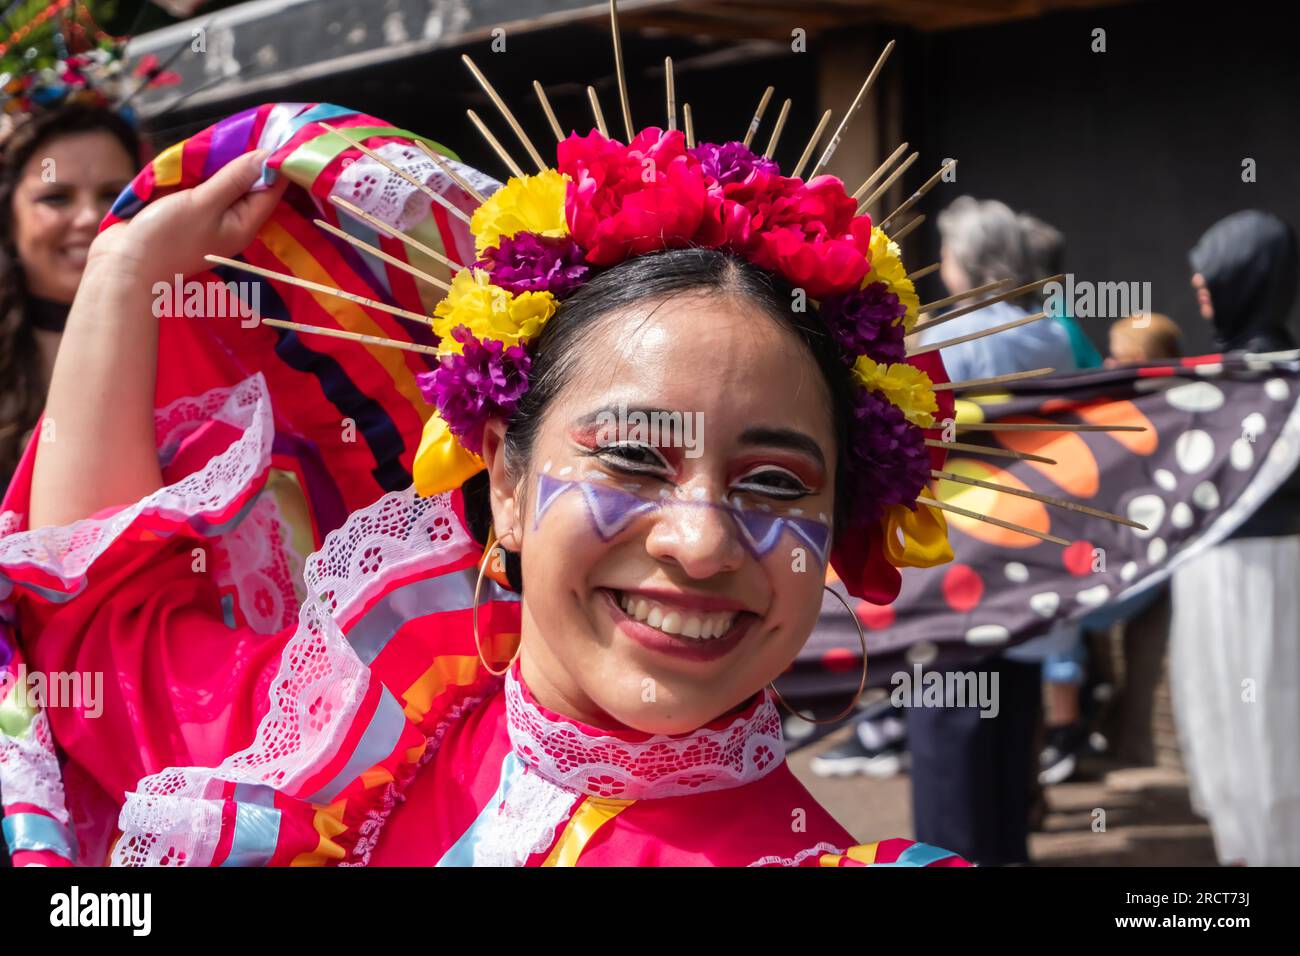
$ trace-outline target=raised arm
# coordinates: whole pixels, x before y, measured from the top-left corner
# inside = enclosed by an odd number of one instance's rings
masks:
[[[162,478],[155,445],[153,408],[158,344],[158,320],[153,313],[153,286],[204,270],[206,254],[235,255],[248,245],[281,196],[286,179],[267,190],[249,192],[259,175],[265,152],[256,152],[238,158],[200,185],[152,202],[133,219],[106,229],[92,244],[83,278],[71,309],[53,373],[34,465],[29,523],[32,528],[75,521],[110,506],[133,502],[161,488]]]

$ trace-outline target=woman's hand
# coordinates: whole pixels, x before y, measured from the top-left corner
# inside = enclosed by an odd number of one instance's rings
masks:
[[[258,180],[267,151],[261,150],[239,157],[197,186],[152,201],[131,220],[111,226],[98,235],[90,247],[87,271],[107,268],[122,277],[151,286],[154,281],[170,281],[177,275],[188,276],[208,268],[203,256],[210,254],[232,256],[246,248],[273,210],[288,182],[283,176],[269,189],[250,192],[250,187]]]
[[[280,198],[287,179],[264,191],[248,192],[259,173],[265,154],[253,153],[232,162],[199,186],[157,199],[128,222],[113,225],[95,239],[71,310],[52,376],[43,427],[59,438],[38,443],[29,513],[30,527],[67,524],[108,507],[132,503],[161,487],[162,477],[155,441],[153,411],[158,353],[159,322],[153,312],[153,284],[205,270],[205,254],[235,255],[249,244]]]

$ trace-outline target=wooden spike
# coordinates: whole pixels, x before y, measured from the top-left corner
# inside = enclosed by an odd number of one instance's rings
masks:
[[[324,122],[319,122],[320,127],[336,135],[414,186],[431,199],[468,224],[470,220],[469,215],[457,207],[449,200],[413,176],[401,169],[367,146],[343,129],[334,127]]]
[[[919,152],[914,151],[875,189],[859,204],[857,212],[861,214],[875,204],[910,167],[919,157]]]
[[[872,188],[878,180],[907,149],[910,143],[903,142],[883,161],[852,195],[853,199],[858,200]]]
[[[466,65],[497,108],[537,166],[539,172],[545,172],[548,167],[532,142],[512,112],[487,78],[467,54],[462,54],[462,60]]]
[[[448,354],[436,348],[412,342],[404,342],[387,338],[337,329],[309,325],[290,321],[273,319],[263,319],[262,324],[306,334],[317,334],[372,345],[377,345],[437,356]]]
[[[404,243],[446,266],[454,273],[460,270],[461,266],[437,250],[430,247],[411,236],[397,229],[340,197],[331,196],[330,201],[353,217],[367,223],[377,230]]]
[[[932,469],[931,476],[937,479],[946,480],[1031,499],[1053,506],[1135,528],[1142,531],[1148,530],[1146,526],[1137,522],[1103,510],[1094,508],[1066,499],[1055,497],[945,471]]]
[[[968,423],[957,421],[953,425],[959,430],[993,432],[1001,431],[1006,432],[1147,432],[1146,426],[1091,424],[1051,423],[1046,424],[1032,423],[972,422]]]
[[[786,98],[777,118],[776,123],[763,155],[768,158],[772,158],[788,117],[792,102],[791,98]]]
[[[940,383],[932,384],[932,391],[955,390],[969,390],[1017,381],[1052,374],[1056,369],[1045,367],[1038,369],[1004,374],[990,377]]]
[[[930,320],[914,328],[910,334],[914,334],[977,311],[996,303],[1018,298],[1043,286],[1052,281],[1060,281],[1064,279],[1064,274],[1057,274],[1013,289]]]
[[[226,266],[307,289],[347,300],[363,306],[416,321],[426,325],[431,325],[431,320],[429,316],[396,307],[333,287],[266,269],[233,259],[215,255],[206,255],[205,261]]]
[[[1004,278],[995,280],[984,285],[919,306],[918,313],[925,313],[952,304],[965,298],[983,294],[1003,287],[1009,283],[1010,279]]]
[[[486,201],[486,197],[477,190],[458,172],[453,168],[448,160],[421,140],[416,140],[416,145],[450,178],[463,190],[480,204]]]
[[[920,214],[909,222],[909,223],[895,232],[889,237],[896,243],[900,243],[926,220],[926,214]]]
[[[687,148],[693,148],[695,145],[695,135],[692,110],[689,103],[683,103],[684,130]]]
[[[594,86],[587,86],[587,93],[597,127],[603,136],[608,137],[609,135],[608,131],[598,97]]]
[[[907,357],[911,358],[1006,331],[1041,320],[1047,317],[1047,312],[1038,312],[1006,323],[931,344],[908,350]]]
[[[626,142],[630,143],[635,136],[635,132],[630,111],[630,106],[621,43],[617,6],[617,0],[610,0],[609,4],[611,24],[611,34],[620,99],[626,135]]]
[[[665,69],[666,99],[668,130],[677,130],[677,113],[675,89],[675,80],[672,57],[667,55],[664,60]]]
[[[885,63],[895,46],[895,41],[889,40],[845,114],[818,162],[810,174],[809,179],[813,178],[827,166],[840,142],[843,134],[853,115],[857,112]]]
[[[562,142],[565,137],[562,129],[552,108],[544,88],[539,81],[533,80],[533,88],[546,118],[558,142]]]
[[[755,113],[751,120],[742,142],[744,146],[749,147],[761,123],[762,118],[774,92],[774,87],[769,85],[763,93]]]
[[[467,109],[467,115],[488,144],[516,177],[522,178],[526,175],[521,168],[504,148],[483,121],[473,109]]]
[[[791,174],[792,178],[799,178],[805,166],[811,157],[832,116],[832,110],[826,110],[814,131],[798,162]]]
[[[315,219],[314,224],[351,245],[372,255],[421,280],[438,287],[445,291],[450,291],[450,285],[445,281],[429,274],[351,235],[345,231],[321,219]]]
[[[936,172],[903,203],[880,222],[880,228],[885,229],[889,223],[908,210],[928,192],[942,177],[947,170],[954,168],[958,161],[954,159],[945,164]]]
[[[917,281],[935,272],[941,268],[941,262],[936,262],[907,275],[907,278],[915,283]]]
[[[954,441],[950,442],[928,438],[924,440],[927,446],[942,448],[952,451],[960,451],[973,454],[979,454],[995,457],[1038,462],[1051,465],[1058,464],[1056,460],[1034,454],[1020,452],[989,446]]]
[[[916,500],[920,503],[969,518],[991,524],[1009,530],[1021,533],[1043,541],[1068,547],[1070,542],[1057,536],[1040,532],[1006,521],[952,505],[944,503],[924,495],[918,495]]]

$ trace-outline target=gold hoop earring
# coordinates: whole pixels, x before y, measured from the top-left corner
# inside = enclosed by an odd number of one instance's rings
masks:
[[[861,646],[863,662],[862,671],[859,687],[853,698],[844,710],[831,718],[817,719],[801,713],[790,706],[783,698],[772,682],[768,685],[777,702],[790,714],[810,723],[820,725],[824,725],[838,723],[854,711],[865,689],[867,677],[867,647],[864,629],[858,617],[843,596],[829,586],[824,586],[824,590],[828,591],[834,595],[848,611],[856,626]]]
[[[478,624],[478,608],[481,589],[486,570],[494,552],[500,547],[494,529],[490,527],[483,555],[479,563],[479,569],[473,594],[472,609],[472,632],[478,658],[486,671],[494,676],[504,676],[510,669],[519,655],[520,647],[517,647],[515,653],[503,669],[495,670],[488,664],[482,652]]]

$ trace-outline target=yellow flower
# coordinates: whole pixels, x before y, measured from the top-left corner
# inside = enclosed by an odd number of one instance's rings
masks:
[[[901,409],[909,422],[924,428],[934,427],[934,414],[939,411],[931,380],[925,372],[906,363],[882,365],[866,356],[860,356],[855,363],[852,373],[856,382],[864,387],[881,393],[890,402]]]
[[[481,256],[485,250],[496,245],[501,237],[510,237],[521,231],[549,237],[561,237],[569,235],[564,207],[568,177],[552,169],[534,175],[509,179],[506,185],[486,199],[471,216],[471,229],[475,237],[477,254]]]
[[[459,353],[463,347],[451,335],[452,330],[464,324],[478,340],[494,339],[509,345],[525,344],[537,335],[556,309],[556,300],[550,292],[528,292],[514,294],[489,282],[488,272],[465,267],[453,279],[450,293],[435,307],[433,329],[441,339],[440,347]]]
[[[864,285],[879,281],[885,283],[889,290],[895,294],[907,310],[903,318],[904,326],[907,332],[911,332],[918,318],[919,299],[901,261],[901,252],[897,243],[889,239],[879,227],[873,227],[869,249],[871,268],[864,280]]]

